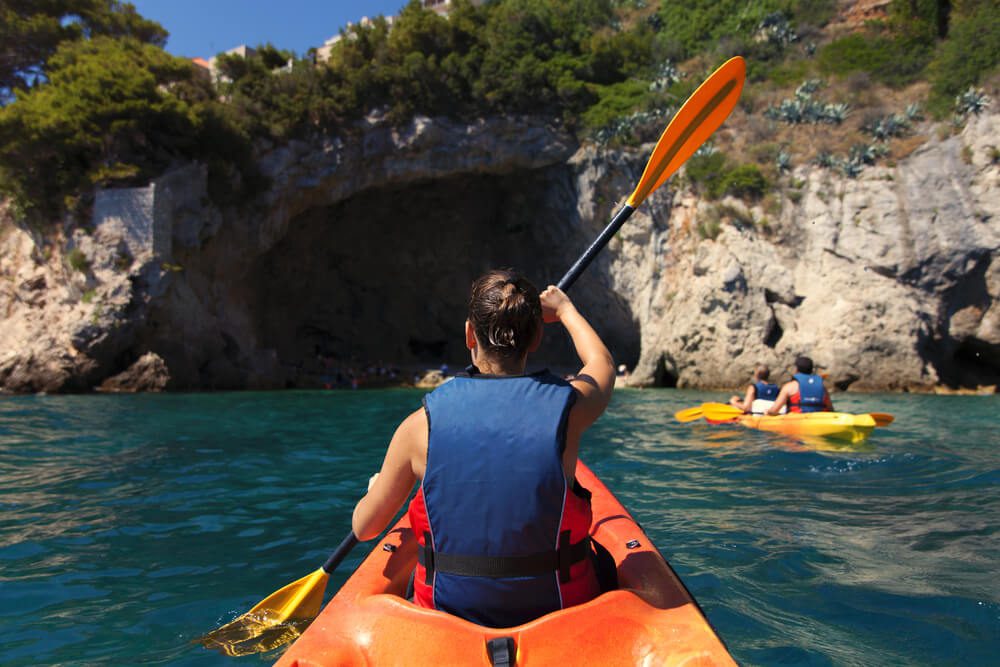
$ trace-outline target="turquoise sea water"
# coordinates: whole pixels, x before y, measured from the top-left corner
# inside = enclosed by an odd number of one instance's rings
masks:
[[[348,531],[351,508],[380,462],[396,422],[419,405],[421,392],[411,390],[0,398],[0,665],[162,664],[195,665],[259,664],[278,655],[231,659],[208,651],[191,640],[245,611],[272,591],[316,569]],[[898,420],[861,447],[823,451],[771,434],[731,427],[676,423],[672,412],[722,395],[671,390],[617,391],[607,414],[587,435],[582,456],[636,516],[699,602],[739,663],[749,665],[991,665],[1000,653],[1000,396],[838,395],[838,410],[892,412]],[[368,550],[363,544],[344,562],[328,588],[329,596]]]

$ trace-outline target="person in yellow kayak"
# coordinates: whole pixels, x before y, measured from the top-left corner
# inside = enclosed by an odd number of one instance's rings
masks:
[[[796,372],[792,380],[783,385],[775,401],[766,411],[766,415],[778,415],[781,409],[787,406],[788,411],[794,413],[803,413],[834,410],[830,396],[824,385],[822,376],[814,373],[814,365],[811,358],[804,356],[798,356],[795,361]]]
[[[763,414],[773,403],[779,393],[779,387],[775,384],[768,382],[770,374],[769,367],[764,364],[758,364],[754,370],[751,383],[748,385],[745,396],[741,399],[738,395],[734,395],[729,399],[729,404],[740,409],[745,413],[756,414]]]
[[[375,539],[388,525],[418,480],[421,484],[407,511],[418,542],[418,560],[413,583],[413,601],[419,606],[438,609],[489,627],[506,627],[521,624],[550,612],[591,600],[601,592],[596,564],[601,549],[588,538],[592,515],[589,492],[574,479],[581,434],[606,410],[614,386],[615,368],[611,354],[592,327],[563,292],[552,285],[540,294],[526,278],[511,270],[492,270],[472,284],[464,341],[474,363],[466,371],[424,397],[424,406],[407,417],[394,432],[380,472],[369,481],[369,490],[354,509],[352,528],[359,540]],[[541,344],[543,323],[562,322],[583,365],[579,372],[567,380],[545,371],[525,375],[527,356]]]

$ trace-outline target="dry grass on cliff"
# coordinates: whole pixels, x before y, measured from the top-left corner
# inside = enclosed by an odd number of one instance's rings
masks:
[[[876,84],[863,75],[840,80],[825,81],[812,98],[825,103],[846,103],[851,106],[847,118],[841,124],[791,124],[766,117],[765,111],[780,104],[783,99],[793,99],[797,85],[780,87],[768,84],[748,85],[740,105],[712,139],[716,147],[741,161],[757,163],[770,177],[776,174],[775,158],[781,151],[791,156],[793,166],[814,162],[822,152],[845,157],[854,145],[874,143],[874,138],[862,128],[873,118],[904,113],[907,106],[924,98],[927,91],[927,83],[921,83],[899,90]],[[884,160],[889,161],[902,159],[928,140],[918,121],[907,135],[890,139],[887,143],[889,151]]]

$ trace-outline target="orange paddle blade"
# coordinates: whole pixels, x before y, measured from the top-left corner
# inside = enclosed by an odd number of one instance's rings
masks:
[[[661,136],[637,186],[626,203],[634,209],[653,191],[669,178],[708,138],[725,120],[733,110],[740,96],[745,79],[746,65],[742,57],[735,56],[719,67],[688,99],[674,117]]]

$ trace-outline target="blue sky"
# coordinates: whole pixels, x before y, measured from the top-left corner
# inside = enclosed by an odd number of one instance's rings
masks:
[[[311,47],[317,47],[349,22],[356,22],[363,16],[391,15],[398,13],[408,0],[130,0],[140,14],[161,24],[170,34],[166,49],[171,53],[180,56],[209,58],[217,53],[242,44],[254,45],[270,42],[279,48],[288,49],[302,55]]]

